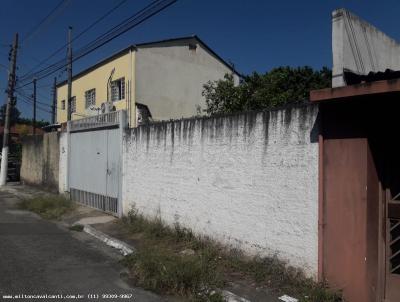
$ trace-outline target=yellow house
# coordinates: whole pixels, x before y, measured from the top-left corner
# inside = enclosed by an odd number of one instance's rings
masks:
[[[206,82],[221,79],[227,73],[233,73],[235,82],[239,83],[239,76],[237,72],[210,48],[196,36],[191,36],[134,45],[128,47],[73,76],[71,106],[72,120],[99,114],[107,110],[127,110],[128,122],[130,127],[135,127],[139,124],[148,120],[167,120],[194,116],[205,108],[205,101],[202,95],[203,86]],[[65,81],[57,85],[57,123],[67,122],[67,82]]]

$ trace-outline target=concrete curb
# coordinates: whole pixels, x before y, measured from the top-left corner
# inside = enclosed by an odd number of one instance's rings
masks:
[[[117,239],[111,237],[96,229],[89,225],[84,225],[83,231],[92,236],[96,238],[110,246],[118,250],[125,256],[134,252],[135,250],[133,247]],[[226,290],[221,291],[222,296],[226,299],[227,302],[251,302],[250,300],[246,299]]]
[[[121,254],[125,256],[134,252],[136,250],[131,246],[130,246],[124,242],[109,236],[100,231],[96,230],[96,229],[89,225],[84,225],[83,231],[92,236],[102,241],[109,246],[119,250]]]

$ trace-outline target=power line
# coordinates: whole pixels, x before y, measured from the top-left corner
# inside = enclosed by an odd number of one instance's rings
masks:
[[[71,42],[74,42],[100,22],[110,15],[127,1],[128,0],[123,0],[118,3],[118,4],[108,11],[103,15],[87,27],[77,35],[73,38]],[[48,57],[41,61],[35,66],[25,74],[21,77],[25,77],[28,74],[33,73],[31,72],[42,65],[57,54],[66,49],[64,48],[69,44],[65,44],[59,48],[51,54]]]
[[[32,97],[23,93],[19,91],[17,91],[17,94],[20,96],[30,99],[32,99]],[[51,106],[50,104],[38,101],[35,101],[39,104],[41,104],[47,106]]]
[[[55,15],[57,11],[58,11],[61,6],[61,9],[63,5],[68,3],[71,0],[61,0],[42,20],[36,25],[34,27],[31,31],[29,31],[27,35],[26,35],[21,44],[28,40],[30,38],[39,31],[42,25],[46,23],[45,22],[51,19],[52,15]],[[66,7],[65,5],[64,8]]]
[[[26,103],[30,105],[33,105],[33,101],[32,97],[30,97],[18,91],[16,92],[20,98],[18,98],[18,100],[22,100]],[[37,109],[39,109],[48,113],[52,113],[51,110],[52,109],[48,109],[44,106],[50,107],[53,105],[47,104],[39,101],[35,101],[39,104],[35,105],[37,106]],[[89,116],[82,113],[74,112],[73,113],[73,114],[84,117],[88,117]],[[60,107],[56,106],[57,109],[62,110],[64,110]]]
[[[41,99],[48,100],[48,96],[46,96],[42,93],[38,91],[37,90],[37,95],[40,96]],[[24,90],[25,94],[29,94],[30,93],[26,92],[27,91],[23,89],[23,92]],[[37,88],[41,88],[43,86],[39,87],[41,86],[37,86]]]
[[[113,30],[117,29],[130,21],[133,21],[130,19],[134,18],[150,9],[154,6],[159,4],[160,3],[164,1],[162,0],[155,0],[134,14],[124,20],[101,35],[99,36],[94,40],[90,42],[73,54],[74,58],[76,58],[78,54],[84,50],[89,49],[96,42],[101,38],[110,34]],[[41,76],[39,74],[47,71],[48,72],[55,68],[58,70],[58,69],[63,67],[66,66],[66,65],[64,60],[59,60],[58,62],[54,63],[39,71],[35,73],[32,73],[28,75],[23,75],[25,76],[21,77],[21,81],[25,80],[27,78],[32,78],[36,77],[37,78]]]
[[[17,99],[21,99],[22,98],[29,101],[33,106],[33,102],[32,97],[28,96],[25,95],[19,92],[16,92],[16,94],[17,94],[19,98]],[[43,104],[44,103],[38,102],[39,104]]]
[[[162,11],[177,1],[178,0],[156,0],[141,10],[98,37],[97,38],[80,49],[73,55],[73,62],[83,57],[99,48],[114,39],[136,26]],[[38,80],[46,77],[59,70],[64,68],[67,65],[63,59],[27,77],[31,78],[36,77]],[[30,84],[22,80],[22,84],[17,89],[28,85]]]
[[[32,103],[31,100],[21,97],[19,97],[18,100],[22,101],[27,104],[29,105],[33,105],[33,101]],[[50,113],[52,112],[39,106],[37,106],[37,109],[44,112],[49,113]]]
[[[39,85],[38,84],[37,88],[46,88],[54,86],[53,85],[53,83],[49,83],[51,84]]]
[[[0,67],[1,67],[8,71],[8,67],[5,65],[0,63]]]

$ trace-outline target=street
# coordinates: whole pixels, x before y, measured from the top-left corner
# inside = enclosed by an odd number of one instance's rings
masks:
[[[153,294],[140,289],[129,287],[120,277],[120,272],[124,269],[118,262],[119,256],[115,251],[83,233],[79,232],[73,232],[63,228],[55,223],[43,220],[35,214],[17,209],[18,199],[11,193],[0,191],[0,301],[7,295],[23,294],[28,295],[83,295],[82,301],[89,300],[101,300],[106,299],[110,301],[116,300],[137,301],[162,301],[162,299]],[[115,299],[115,295],[121,295],[126,293],[125,298]]]

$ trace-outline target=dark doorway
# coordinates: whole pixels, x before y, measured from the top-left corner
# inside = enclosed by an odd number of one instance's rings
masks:
[[[375,110],[374,114],[379,114],[378,123],[373,128],[370,124],[368,133],[371,149],[374,155],[374,163],[377,169],[379,175],[380,191],[379,198],[383,208],[381,212],[382,218],[380,223],[380,227],[384,240],[380,241],[382,252],[382,264],[381,266],[384,301],[391,302],[395,302],[400,301],[400,152],[397,140],[399,133],[397,117],[399,107],[393,102],[385,104],[382,109]]]

